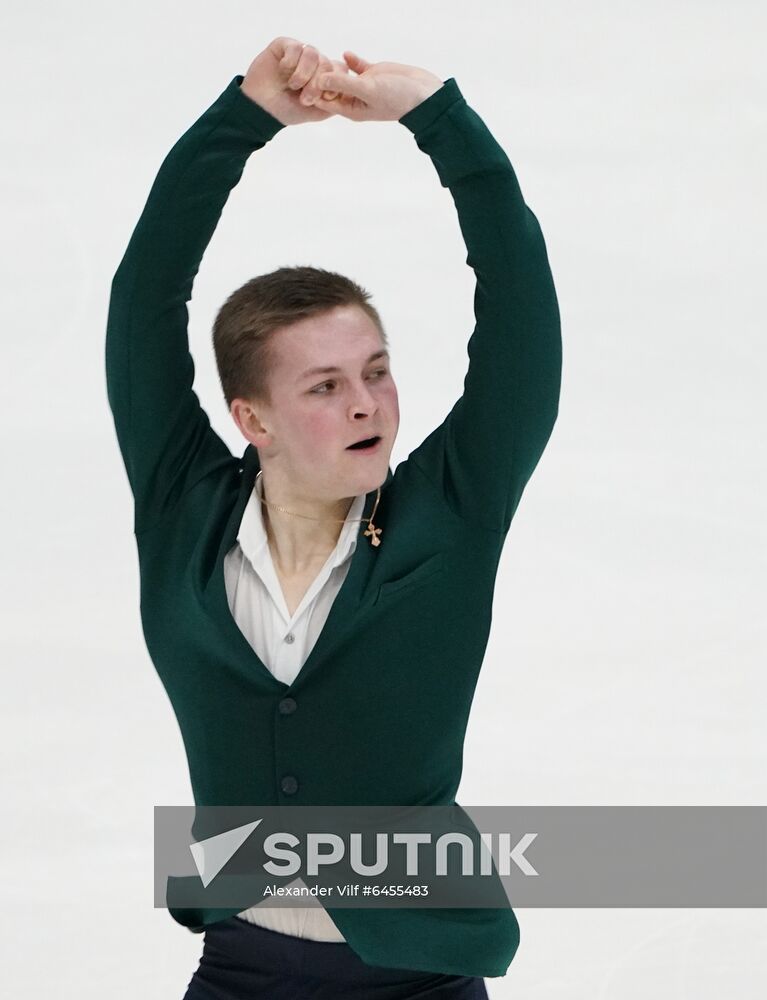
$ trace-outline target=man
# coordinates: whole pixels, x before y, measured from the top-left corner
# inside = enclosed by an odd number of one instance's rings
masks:
[[[464,732],[489,631],[495,574],[510,521],[553,428],[558,408],[561,362],[559,313],[543,237],[507,157],[451,78],[444,82],[426,70],[395,63],[369,63],[348,51],[337,65],[294,39],[277,38],[180,139],[164,162],[112,284],[106,356],[109,399],[135,503],[134,525],[142,579],[142,620],[147,646],[180,720],[196,805],[451,805],[459,785]],[[443,422],[393,472],[388,464],[400,418],[384,328],[365,291],[349,279],[315,268],[281,268],[238,289],[221,309],[213,331],[217,363],[229,410],[249,445],[238,460],[215,433],[192,388],[194,365],[188,350],[186,305],[199,262],[247,158],[287,125],[323,120],[334,113],[355,121],[397,121],[409,128],[452,194],[476,279],[475,320],[463,393]],[[518,925],[505,897],[497,908],[453,909],[316,907],[295,911],[189,905],[182,879],[169,888],[173,918],[205,936],[204,956],[186,996],[338,996],[339,985],[357,995],[473,997],[487,996],[481,976],[503,976],[519,944]]]

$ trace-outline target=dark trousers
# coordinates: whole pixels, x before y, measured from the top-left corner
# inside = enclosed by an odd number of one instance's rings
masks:
[[[253,924],[236,916],[211,924],[204,933],[203,953],[199,965],[188,986],[184,1000],[326,1000],[408,1000],[414,998],[429,1000],[489,1000],[484,981],[481,977],[449,975],[371,966],[361,960],[347,943],[318,941],[285,934]]]

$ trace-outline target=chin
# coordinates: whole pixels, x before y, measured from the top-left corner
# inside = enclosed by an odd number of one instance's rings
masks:
[[[386,478],[388,470],[388,457],[380,455],[377,459],[368,461],[367,467],[356,472],[348,473],[342,478],[349,484],[348,495],[356,496],[373,491],[383,484]]]

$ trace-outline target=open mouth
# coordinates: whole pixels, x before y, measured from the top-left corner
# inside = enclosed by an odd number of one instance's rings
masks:
[[[347,450],[355,450],[365,452],[371,452],[376,449],[381,440],[381,436],[375,436],[373,437],[364,439],[353,444],[347,447]]]

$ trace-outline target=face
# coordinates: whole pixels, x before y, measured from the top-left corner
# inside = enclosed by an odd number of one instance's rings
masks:
[[[355,496],[375,489],[385,481],[399,424],[398,396],[387,353],[375,323],[360,306],[341,306],[275,331],[270,344],[274,360],[270,374],[271,406],[256,406],[259,432],[245,435],[257,446],[261,462],[270,461],[300,493],[331,500]],[[360,450],[348,449],[349,444],[378,435],[380,439],[374,449]]]

